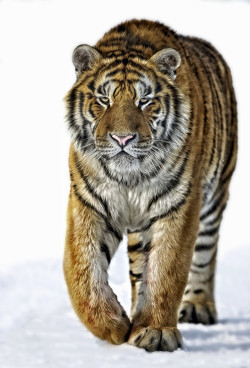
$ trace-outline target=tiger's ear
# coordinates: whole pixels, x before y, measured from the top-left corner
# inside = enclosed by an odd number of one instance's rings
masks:
[[[180,66],[181,62],[181,57],[179,53],[179,52],[174,49],[170,48],[166,48],[162,50],[153,55],[153,56],[149,59],[155,63],[159,70],[165,74],[167,74],[173,79],[177,78],[176,77],[176,71],[179,66]]]
[[[101,58],[102,58],[101,54],[94,48],[90,46],[86,45],[78,45],[73,52],[72,58],[73,64],[74,64],[77,77],[78,78],[84,71],[91,70],[94,64]]]

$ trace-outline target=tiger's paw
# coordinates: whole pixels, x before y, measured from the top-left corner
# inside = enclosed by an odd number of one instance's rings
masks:
[[[198,301],[200,302],[194,301],[183,301],[179,309],[178,321],[181,323],[185,322],[190,323],[198,324],[199,323],[206,325],[211,325],[216,323],[217,321],[217,315],[215,305],[213,302],[209,301]]]
[[[131,323],[124,309],[120,305],[114,297],[113,301],[110,297],[110,304],[104,303],[100,304],[93,308],[88,302],[84,302],[84,309],[80,309],[78,314],[80,318],[84,324],[95,336],[112,344],[121,344],[127,342],[130,333],[131,327]]]
[[[142,348],[149,352],[158,351],[167,351],[172,352],[179,348],[183,349],[183,343],[181,334],[177,328],[171,327],[166,327],[161,329],[150,327],[142,327],[138,326],[132,331],[129,338],[128,343],[137,347]]]
[[[127,342],[130,330],[130,321],[127,316],[126,318],[123,319],[123,320],[118,327],[110,331],[109,337],[107,339],[110,343],[115,344],[121,344]]]
[[[96,336],[102,339],[107,341],[112,344],[118,345],[127,342],[129,335],[131,327],[131,324],[129,319],[125,313],[123,313],[119,321],[109,321],[109,323],[105,324],[103,322],[99,324],[97,332],[92,330],[92,331]]]

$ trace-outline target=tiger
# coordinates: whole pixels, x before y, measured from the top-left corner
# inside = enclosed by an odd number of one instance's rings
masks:
[[[209,325],[216,323],[217,317],[214,290],[217,248],[220,225],[229,194],[229,184],[236,165],[237,149],[237,107],[230,69],[220,54],[210,43],[199,38],[181,35],[158,21],[132,19],[124,22],[114,27],[101,38],[94,47],[83,44],[74,49],[72,59],[76,74],[76,81],[65,97],[67,126],[71,137],[69,158],[70,190],[67,214],[67,226],[63,266],[68,292],[74,309],[80,320],[95,336],[112,344],[127,343],[150,352],[157,351],[173,351],[184,346],[182,336],[177,326],[178,322],[198,323]],[[126,312],[108,282],[108,267],[124,235],[127,241],[132,296],[130,317]]]

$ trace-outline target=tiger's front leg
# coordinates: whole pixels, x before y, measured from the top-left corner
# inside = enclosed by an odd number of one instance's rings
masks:
[[[149,351],[161,350],[166,351],[173,351],[183,346],[181,334],[177,328],[177,314],[187,280],[194,246],[198,228],[198,215],[190,211],[164,217],[163,219],[156,220],[147,233],[151,240],[144,271],[142,284],[138,294],[138,301],[136,311],[133,317],[131,333],[128,342],[131,344]]]
[[[111,259],[121,239],[118,231],[106,223],[104,218],[80,201],[81,197],[77,198],[76,193],[71,193],[68,209],[68,223],[64,259],[64,271],[70,297],[74,308],[79,318],[84,324],[94,335],[111,343],[116,344],[121,344],[127,340],[130,327],[130,321],[108,283],[107,270]]]

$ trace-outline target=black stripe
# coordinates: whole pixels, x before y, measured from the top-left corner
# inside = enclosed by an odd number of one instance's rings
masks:
[[[132,69],[128,67],[127,66],[126,70],[128,73],[135,74],[140,78],[142,78],[144,75],[138,71],[134,69]]]
[[[105,243],[101,243],[101,252],[104,252],[106,256],[108,264],[110,263],[111,259],[110,253],[108,247]]]
[[[139,73],[140,71],[143,72],[144,70],[143,66],[136,61],[134,60],[129,60],[129,64],[128,65],[138,70]],[[140,82],[142,82],[141,80]]]
[[[193,291],[195,294],[199,294],[204,292],[204,290],[202,289],[197,289]]]
[[[91,102],[89,105],[88,111],[90,115],[91,115],[94,120],[96,119],[96,116],[92,108],[94,104],[94,102]]]
[[[220,220],[221,220],[221,217],[226,207],[227,203],[225,203],[221,208],[216,217],[212,220],[208,222],[206,222],[206,225],[212,225],[216,223]]]
[[[83,112],[84,96],[83,92],[80,92],[79,95],[79,110],[82,121],[82,128],[83,132],[78,139],[81,138],[81,141],[79,142],[83,150],[84,150],[84,145],[89,139],[89,135],[87,131],[87,125],[88,125],[92,124],[84,117]]]
[[[216,234],[216,232],[217,234],[219,230],[219,226],[215,226],[217,227],[209,229],[203,231],[198,234],[198,236],[211,236]]]
[[[118,68],[112,71],[107,73],[106,75],[107,79],[108,77],[112,77],[118,73],[123,73],[124,75],[125,69],[123,68]]]
[[[156,51],[155,45],[150,42],[146,39],[132,32],[127,28],[126,30],[126,34],[124,36],[124,34],[118,37],[113,36],[106,40],[99,43],[98,42],[98,47],[119,46],[119,49],[122,49],[124,46],[127,50],[134,46],[139,47],[149,48],[153,50],[151,51]],[[116,29],[113,30],[116,31]]]
[[[152,247],[150,242],[149,242],[147,243],[146,243],[143,250],[145,251],[143,252],[150,252],[151,248]]]
[[[181,166],[174,175],[174,179],[173,177],[167,184],[165,189],[161,192],[154,196],[150,201],[147,208],[147,211],[149,211],[152,205],[158,201],[159,199],[168,194],[180,184],[181,178],[184,172],[189,155],[189,151],[187,151],[185,157]]]
[[[201,244],[199,245],[198,243],[195,247],[195,251],[198,251],[196,252],[211,250],[216,244],[217,243],[213,243],[211,244]]]
[[[208,266],[212,263],[216,256],[217,252],[216,250],[208,262],[200,264],[192,263],[192,266],[194,266],[198,268],[204,268]]]
[[[126,25],[122,24],[118,25],[120,26],[115,27],[114,31],[116,31],[118,33],[123,33],[127,32],[128,28],[124,26]]]
[[[146,231],[147,230],[157,221],[163,218],[168,216],[174,212],[178,211],[186,202],[187,198],[191,191],[191,183],[190,183],[186,191],[183,195],[183,199],[182,199],[170,208],[169,210],[162,214],[154,217],[150,219],[149,224],[142,229],[142,231]]]
[[[130,271],[130,275],[133,277],[138,278],[142,278],[143,274],[144,273],[138,273],[140,274],[135,273],[132,271]]]
[[[75,106],[76,96],[77,92],[76,89],[73,89],[67,98],[68,105],[69,111],[67,115],[67,120],[69,124],[70,128],[78,128],[76,123],[74,114]]]
[[[172,95],[171,94],[174,111],[174,114],[175,118],[169,130],[164,138],[168,140],[169,144],[175,144],[175,142],[176,138],[181,139],[180,137],[186,137],[184,136],[181,128],[183,125],[183,120],[182,122],[183,117],[180,113],[180,107],[182,100],[181,96],[180,96],[176,87],[169,84],[168,84],[167,88],[171,89]],[[189,126],[187,126],[187,130],[189,133],[191,124],[189,118],[187,122],[185,123],[189,122]]]
[[[139,243],[132,245],[128,244],[128,252],[132,252],[137,251],[137,250],[142,248],[143,246],[143,242],[139,242]]]
[[[122,61],[121,59],[115,59],[114,61],[108,64],[105,64],[98,69],[98,71],[94,72],[96,73],[91,76],[94,78],[96,78],[97,72],[98,74],[102,73],[106,72],[106,71],[111,69],[119,65],[121,65]]]
[[[214,81],[214,78],[219,75],[212,70],[211,69],[211,65],[217,65],[217,62],[212,62],[214,63],[207,62],[206,66],[201,57],[200,60],[203,67],[204,72],[207,76],[208,81],[209,83],[212,96],[213,112],[214,119],[215,121],[213,133],[214,133],[213,138],[213,145],[211,151],[209,163],[211,165],[212,161],[213,161],[216,150],[216,141],[217,143],[217,147],[218,151],[217,160],[214,172],[211,181],[214,182],[217,176],[219,169],[219,162],[221,158],[222,145],[219,141],[223,136],[224,127],[223,122],[225,123],[224,116],[222,114],[223,108],[227,105],[227,101],[223,105],[221,102],[221,98],[225,97],[225,93],[220,91],[220,97],[218,93],[216,86],[220,87],[219,88],[225,84],[224,80]],[[200,46],[204,53],[204,43],[199,40],[199,48]],[[217,55],[213,55],[213,59],[217,61],[220,59]],[[219,133],[218,131],[219,127],[221,128]],[[221,60],[223,63],[224,66],[223,60]]]
[[[200,217],[200,221],[204,220],[207,217],[215,211],[216,211],[221,203],[221,202],[223,199],[225,195],[225,194],[226,193],[222,192],[219,197],[218,197],[216,201],[214,201],[211,207]]]
[[[101,86],[98,86],[97,90],[97,94],[98,93],[102,95],[106,94],[105,93],[103,85],[99,85]]]
[[[222,187],[223,186],[230,180],[233,173],[235,169],[236,165],[235,163],[233,167],[226,177],[225,176],[221,183]]]
[[[228,154],[227,160],[224,165],[223,168],[221,175],[223,176],[225,173],[230,164],[232,159],[235,146],[235,142],[234,141],[231,143],[230,152]]]
[[[155,93],[158,93],[162,91],[162,88],[159,82],[157,81],[156,80]]]
[[[95,89],[95,80],[94,79],[92,80],[88,83],[88,87],[93,93]]]
[[[203,118],[204,116],[203,123],[203,133],[201,149],[201,157],[203,156],[204,150],[204,141],[207,134],[208,124],[207,125],[208,120],[208,116],[207,101],[205,92],[203,88],[203,83],[202,83],[197,69],[195,64],[193,62],[192,64],[188,61],[192,59],[191,58],[189,54],[188,55],[187,50],[184,46],[183,51],[184,53],[187,61],[189,65],[191,70],[193,70],[195,76],[197,80],[199,88],[200,88],[202,96],[202,98],[204,102],[202,105],[203,109]],[[193,113],[193,108],[192,110],[192,115]],[[192,47],[192,43],[190,46]]]
[[[106,213],[109,218],[112,218],[112,216],[107,203],[103,198],[96,193],[94,188],[93,188],[89,182],[87,177],[84,174],[82,169],[81,168],[76,156],[76,153],[74,153],[75,164],[78,172],[80,174],[81,178],[84,182],[88,190],[92,196],[102,204]]]
[[[84,121],[83,110],[84,98],[84,94],[85,93],[81,92],[79,94],[79,108],[80,116],[81,116],[83,121]]]
[[[112,226],[106,217],[100,212],[92,205],[83,198],[79,193],[76,185],[74,184],[73,186],[74,192],[76,196],[81,203],[94,211],[99,217],[103,219],[107,228],[116,238],[119,242],[122,240],[122,235],[115,229]]]

